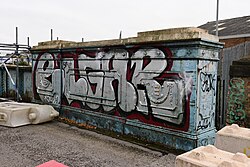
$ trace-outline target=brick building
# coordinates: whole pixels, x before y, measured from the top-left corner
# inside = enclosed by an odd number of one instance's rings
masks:
[[[224,42],[225,44],[225,48],[231,47],[245,42],[250,41],[250,16],[242,16],[244,17],[230,18],[232,19],[219,20],[218,29],[218,31],[220,42]],[[211,34],[215,35],[216,31],[216,21],[212,21],[197,27],[203,29],[208,30],[209,34]]]

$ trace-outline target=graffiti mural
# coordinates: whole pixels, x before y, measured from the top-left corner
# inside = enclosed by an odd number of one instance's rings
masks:
[[[174,62],[171,51],[167,48],[160,47],[150,48],[133,47],[129,49],[102,49],[91,51],[80,49],[71,52],[53,53],[45,52],[37,55],[33,70],[34,90],[35,98],[39,99],[47,103],[61,104],[70,106],[108,114],[129,119],[137,120],[149,124],[187,131],[189,126],[189,120],[190,108],[189,106],[192,87],[192,79],[182,72],[170,72]],[[213,76],[204,76],[208,83],[204,86],[205,92],[213,88]]]
[[[237,124],[243,126],[245,126],[246,113],[244,110],[244,103],[246,99],[245,94],[245,81],[240,78],[232,78],[230,81],[230,85],[228,97],[228,104],[227,119],[227,123],[232,124]]]
[[[197,126],[196,130],[199,131],[208,129],[214,127],[215,121],[214,123],[215,117],[215,106],[216,102],[215,100],[216,96],[216,92],[217,72],[216,74],[217,68],[217,64],[213,62],[209,61],[200,61],[198,66],[199,72],[199,101],[198,99],[199,112],[197,120]]]

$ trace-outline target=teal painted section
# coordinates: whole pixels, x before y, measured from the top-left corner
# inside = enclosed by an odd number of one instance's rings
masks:
[[[216,133],[216,129],[209,129],[211,130],[204,132],[206,133],[199,134],[197,138],[198,138],[197,143],[197,147],[202,146],[208,145],[211,144],[213,145],[215,141],[215,136],[214,134]]]
[[[37,51],[33,51],[33,88],[35,101],[52,104],[60,108],[60,116],[74,121],[75,123],[94,126],[98,129],[105,129],[113,132],[135,137],[144,141],[162,144],[170,148],[187,151],[201,145],[212,144],[214,140],[215,132],[215,111],[216,93],[218,52],[222,45],[205,41],[196,40],[186,42],[136,45],[122,46],[81,48],[49,49]]]

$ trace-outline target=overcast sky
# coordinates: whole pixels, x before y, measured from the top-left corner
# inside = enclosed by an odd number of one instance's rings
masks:
[[[58,38],[63,40],[78,41],[80,42],[83,37],[85,41],[108,39],[118,38],[121,29],[123,38],[136,36],[137,32],[144,31],[170,28],[181,27],[188,27],[192,26],[196,27],[205,23],[216,19],[216,0],[0,0],[0,43],[15,43],[15,27],[19,27],[19,43],[26,44],[29,35],[31,45],[35,45],[41,41],[46,41],[50,40],[50,29],[54,29],[54,39]],[[220,0],[220,4],[219,19],[225,19],[250,15],[250,0]]]

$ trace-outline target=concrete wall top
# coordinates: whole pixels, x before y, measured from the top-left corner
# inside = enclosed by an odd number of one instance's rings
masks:
[[[219,135],[228,136],[233,137],[246,139],[250,140],[250,129],[246,128],[239,127],[237,124],[232,124],[231,126],[227,126],[222,129],[216,133]]]
[[[218,43],[219,41],[218,37],[211,35],[205,30],[197,28],[191,27],[187,28],[182,28],[166,29],[153,31],[139,32],[138,31],[137,37],[133,37],[121,39],[105,40],[98,41],[82,42],[78,42],[68,41],[58,40],[43,42],[38,43],[38,46],[34,46],[31,50],[53,49],[66,48],[90,47],[111,46],[127,45],[132,44],[150,43],[165,42],[181,41],[190,40],[198,40],[196,39],[203,40]]]

